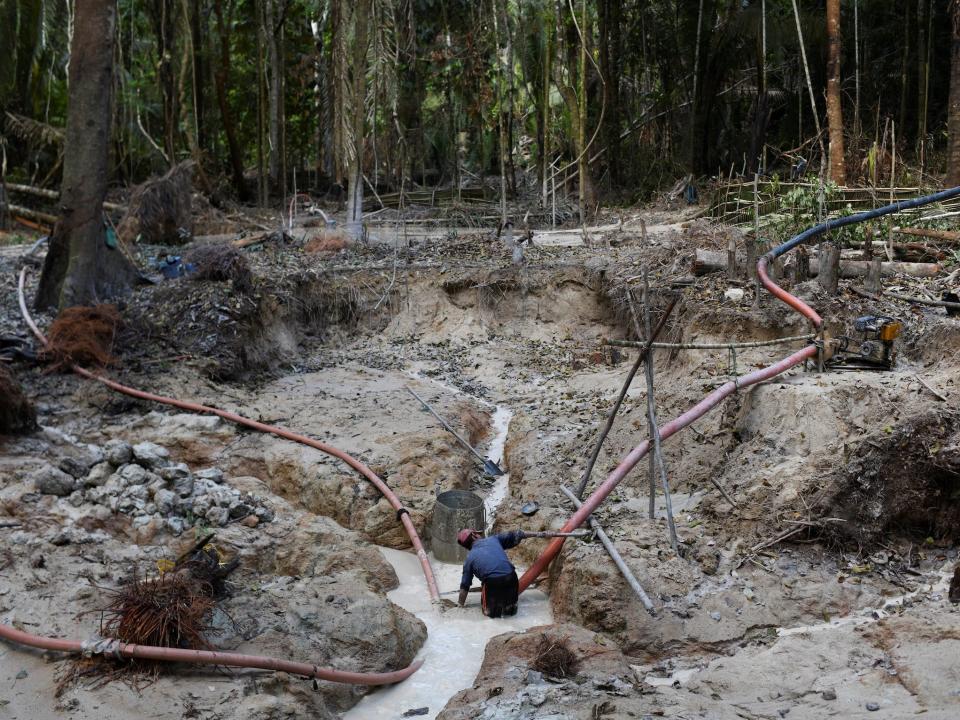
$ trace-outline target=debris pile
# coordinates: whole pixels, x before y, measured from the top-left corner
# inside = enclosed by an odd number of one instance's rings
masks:
[[[36,412],[17,381],[4,364],[0,362],[0,435],[20,433],[29,431],[36,427]]]
[[[191,202],[193,162],[187,161],[175,166],[163,176],[148,181],[137,187],[131,194],[127,212],[119,224],[117,230],[120,241],[126,244],[139,243],[171,245],[179,245],[188,241],[192,236],[193,219]]]
[[[64,457],[56,468],[49,464],[33,472],[32,479],[37,492],[65,497],[76,508],[88,502],[105,507],[112,512],[129,516],[135,528],[155,522],[177,536],[192,527],[222,527],[232,522],[239,522],[249,527],[273,520],[274,512],[260,496],[241,492],[225,484],[223,471],[217,468],[209,468],[193,473],[184,463],[174,464],[165,448],[147,441],[132,446],[120,440],[112,440],[102,448],[93,445],[87,461]]]
[[[201,244],[192,249],[188,255],[188,261],[195,266],[195,271],[192,275],[194,280],[231,281],[234,291],[246,293],[252,290],[253,286],[252,274],[245,254],[229,242]]]

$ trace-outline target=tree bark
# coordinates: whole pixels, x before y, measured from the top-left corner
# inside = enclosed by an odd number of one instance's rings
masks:
[[[952,186],[960,186],[960,0],[952,0],[950,8],[952,27],[952,54],[949,98],[948,119],[947,185]]]
[[[116,0],[86,0],[77,4],[69,67],[69,104],[67,116],[64,165],[61,193],[61,217],[52,235],[36,299],[37,308],[91,305],[122,294],[128,290],[136,275],[136,270],[118,245],[111,247],[106,244],[103,217],[103,203],[106,193],[109,169],[109,147],[111,132],[114,46],[117,15]]]
[[[827,77],[827,111],[829,135],[830,177],[836,183],[842,186],[846,184],[846,178],[844,144],[844,133],[841,96],[841,50],[840,27],[840,0],[827,0],[827,28],[828,50]]]

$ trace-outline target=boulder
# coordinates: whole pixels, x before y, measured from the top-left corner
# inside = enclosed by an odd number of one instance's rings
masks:
[[[104,448],[104,453],[106,461],[117,467],[130,462],[133,458],[133,454],[131,445],[121,440],[115,439],[107,442]]]
[[[31,473],[30,477],[37,492],[44,494],[56,495],[61,497],[70,495],[77,487],[77,480],[69,474],[49,464],[47,464]]]
[[[133,446],[132,450],[135,460],[141,465],[147,468],[152,469],[164,467],[170,464],[170,454],[168,450],[154,443],[148,442],[142,442]]]

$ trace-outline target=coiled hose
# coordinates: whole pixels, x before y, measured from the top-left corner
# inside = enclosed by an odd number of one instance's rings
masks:
[[[942,201],[960,196],[960,186],[931,195],[892,204],[868,211],[826,221],[810,228],[773,249],[760,258],[757,265],[759,279],[767,291],[808,319],[818,332],[824,323],[819,314],[803,301],[777,285],[768,277],[767,264],[805,242],[830,230]],[[662,442],[694,422],[721,403],[725,398],[743,388],[772,378],[801,363],[818,355],[820,349],[815,343],[770,366],[740,376],[716,389],[693,407],[672,421],[659,428],[659,437]],[[614,489],[650,450],[650,440],[644,440],[625,456],[617,466],[561,528],[561,532],[569,532],[580,527]],[[565,539],[561,537],[553,539],[520,579],[519,586],[521,592],[540,576],[561,550]]]
[[[71,369],[80,376],[97,381],[116,391],[139,399],[162,403],[197,413],[212,414],[241,425],[309,446],[342,460],[375,485],[397,511],[398,518],[408,533],[420,561],[432,600],[439,601],[439,593],[429,560],[407,511],[387,485],[364,464],[343,451],[303,435],[247,418],[238,414],[199,404],[157,395],[128,387],[72,363]],[[202,651],[124,644],[119,644],[118,653],[124,657],[275,670],[336,682],[366,685],[378,685],[396,683],[408,677],[423,664],[418,661],[402,670],[386,673],[360,673],[341,671],[267,657],[210,651]],[[76,652],[82,651],[82,642],[47,638],[23,632],[9,626],[0,624],[0,637],[23,644],[43,649]],[[19,275],[18,300],[24,320],[41,343],[47,346],[47,339],[33,320],[27,308],[24,293],[26,273],[26,266]]]

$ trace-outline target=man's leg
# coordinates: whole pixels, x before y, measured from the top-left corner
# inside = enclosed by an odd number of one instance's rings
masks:
[[[518,579],[516,572],[513,572],[503,590],[504,594],[504,599],[503,616],[512,616],[516,614],[519,594]]]

